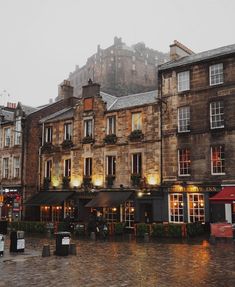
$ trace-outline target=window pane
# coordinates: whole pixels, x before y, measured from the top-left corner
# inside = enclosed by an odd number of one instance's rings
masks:
[[[185,72],[178,73],[178,92],[180,92],[185,91],[190,89],[190,82],[189,71],[185,71]]]

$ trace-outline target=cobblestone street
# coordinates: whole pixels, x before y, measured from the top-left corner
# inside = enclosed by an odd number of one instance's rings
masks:
[[[235,286],[235,249],[233,243],[218,243],[212,246],[206,241],[197,242],[190,244],[179,242],[162,243],[160,242],[137,242],[134,240],[125,240],[121,242],[115,241],[97,241],[73,240],[77,245],[77,256],[60,257],[54,256],[42,258],[41,253],[43,244],[48,243],[51,245],[51,250],[55,249],[54,243],[54,239],[26,238],[26,245],[25,254],[10,257],[8,252],[9,248],[9,238],[6,239],[5,256],[0,258],[0,286],[45,286],[90,286],[94,287],[105,286],[113,287],[128,286],[142,287],[153,286],[208,286]]]

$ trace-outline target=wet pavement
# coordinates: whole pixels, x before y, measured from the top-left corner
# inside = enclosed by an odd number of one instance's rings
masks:
[[[23,286],[39,286],[48,287],[53,286],[106,287],[122,287],[126,286],[145,287],[167,287],[187,286],[194,287],[201,286],[226,287],[235,286],[235,244],[231,242],[219,242],[213,245],[209,244],[207,240],[191,241],[191,243],[179,241],[158,241],[150,242],[138,241],[130,238],[122,240],[97,241],[85,240],[73,240],[72,242],[77,244],[77,256],[60,257],[53,255],[49,257],[42,257],[41,255],[43,244],[49,243],[51,247],[52,252],[55,248],[55,240],[47,238],[26,237],[26,245],[25,254],[13,255],[9,255],[9,238],[6,238],[6,251],[4,257],[0,257],[0,287]]]

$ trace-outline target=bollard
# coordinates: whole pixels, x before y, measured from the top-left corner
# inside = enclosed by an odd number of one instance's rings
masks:
[[[76,244],[70,244],[69,249],[69,254],[72,255],[77,255]]]
[[[95,232],[91,232],[90,238],[92,239],[90,240],[96,240],[96,236]]]
[[[145,242],[149,242],[149,235],[150,234],[146,233],[144,235],[144,240]]]
[[[42,253],[42,257],[49,257],[50,255],[50,245],[44,245],[43,248]]]

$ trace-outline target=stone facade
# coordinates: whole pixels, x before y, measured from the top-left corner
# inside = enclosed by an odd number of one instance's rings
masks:
[[[98,45],[97,51],[93,56],[89,57],[85,65],[80,68],[77,66],[75,72],[70,73],[69,78],[71,84],[74,88],[74,96],[81,97],[82,93],[82,86],[86,85],[89,78],[96,82],[101,84],[102,91],[118,96],[143,92],[148,91],[155,90],[157,86],[157,66],[168,59],[168,55],[158,51],[146,47],[144,43],[138,43],[129,48],[126,44],[122,42],[121,38],[115,37],[113,45],[105,49],[101,49]]]

